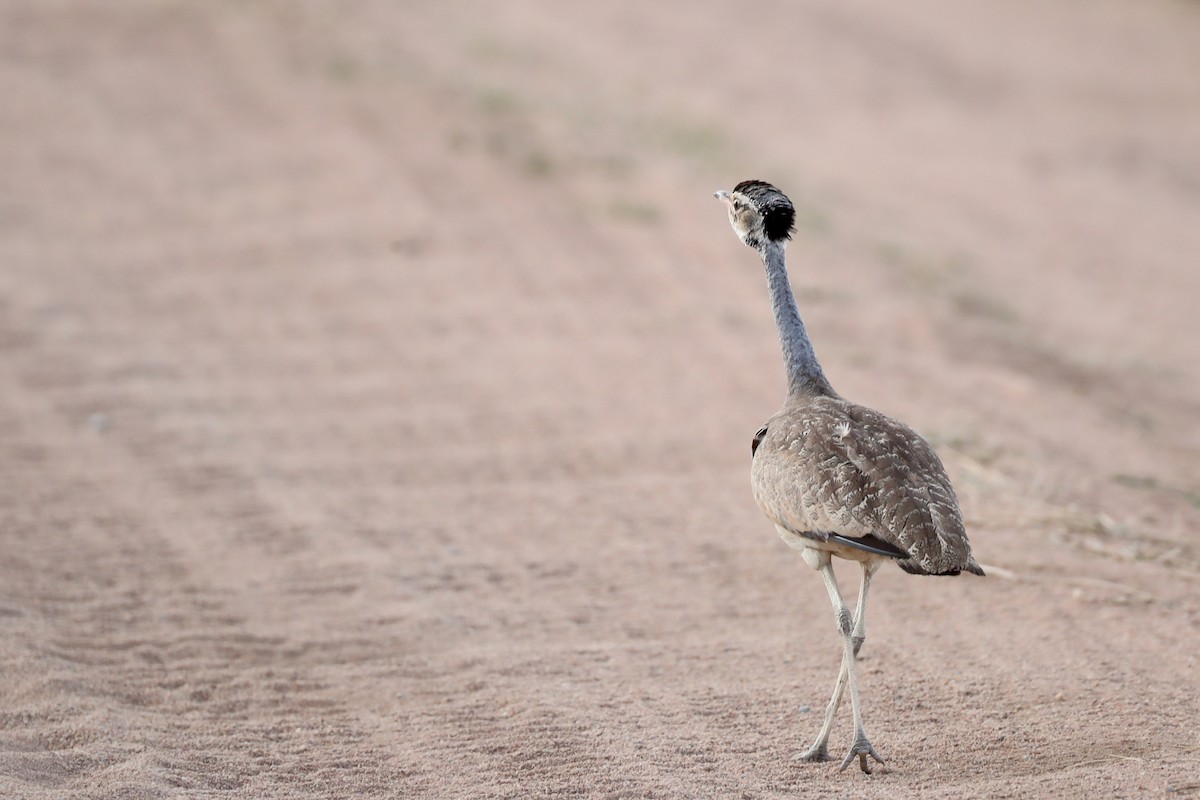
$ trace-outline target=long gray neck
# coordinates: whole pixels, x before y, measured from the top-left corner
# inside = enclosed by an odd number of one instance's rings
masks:
[[[801,394],[835,394],[820,366],[798,310],[790,283],[785,263],[785,242],[769,241],[759,250],[766,270],[769,290],[786,366],[789,396]]]

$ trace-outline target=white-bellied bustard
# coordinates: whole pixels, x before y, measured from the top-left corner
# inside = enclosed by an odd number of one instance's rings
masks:
[[[800,551],[805,562],[820,572],[833,605],[844,648],[839,675],[816,742],[798,758],[808,761],[828,761],[828,737],[847,682],[850,688],[854,727],[854,739],[840,767],[844,770],[857,756],[862,770],[869,773],[867,755],[883,763],[863,730],[855,658],[865,638],[865,607],[871,578],[881,564],[892,559],[906,572],[922,575],[984,574],[971,552],[954,491],[941,462],[929,444],[907,426],[876,411],[844,400],[834,391],[820,367],[797,308],[785,265],[785,247],[794,229],[795,207],[781,191],[763,181],[749,180],[715,195],[727,204],[730,222],[742,242],[758,251],[764,266],[787,371],[788,391],[782,408],[755,434],[752,444],[752,484],[755,500],[788,545]],[[830,562],[834,556],[859,563],[862,573],[856,612],[852,617],[843,600]]]

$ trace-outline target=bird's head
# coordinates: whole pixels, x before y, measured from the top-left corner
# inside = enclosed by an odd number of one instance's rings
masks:
[[[795,209],[788,197],[771,184],[757,180],[745,180],[736,185],[732,191],[719,190],[714,196],[726,203],[731,224],[742,243],[761,251],[768,242],[778,242],[790,239],[794,231]]]

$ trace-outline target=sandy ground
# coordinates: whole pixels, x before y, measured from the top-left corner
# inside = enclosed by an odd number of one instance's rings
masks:
[[[350,3],[7,0],[0,11],[0,796],[17,798],[964,797],[1172,797],[1200,795],[1200,598],[1200,322],[1200,7],[1183,1],[638,3]],[[821,582],[776,537],[748,494],[749,437],[782,399],[782,369],[759,265],[732,234],[711,192],[751,176],[773,180],[800,200],[802,226],[791,253],[799,299],[830,377],[843,394],[906,420],[936,444],[957,484],[985,578],[919,579],[889,568],[876,582],[861,669],[867,730],[889,764],[870,777],[790,760],[813,736],[838,665],[839,645]],[[831,748],[848,745],[844,713]]]

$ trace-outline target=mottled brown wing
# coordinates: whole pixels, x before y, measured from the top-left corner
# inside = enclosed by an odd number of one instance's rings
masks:
[[[850,537],[875,536],[909,554],[899,565],[909,571],[939,575],[979,569],[972,558],[955,494],[940,460],[926,441],[904,425],[880,413],[836,398],[819,397],[786,408],[768,423],[768,431],[755,455],[752,475],[756,499],[769,518],[795,533],[839,534]]]

